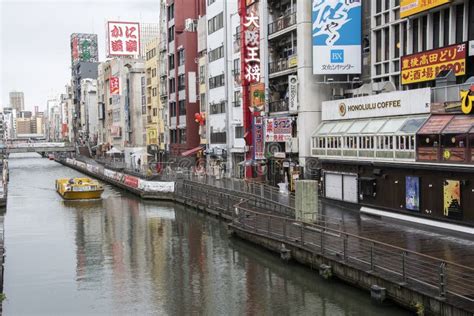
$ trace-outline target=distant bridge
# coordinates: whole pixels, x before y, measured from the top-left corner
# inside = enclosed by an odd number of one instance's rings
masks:
[[[64,152],[74,152],[75,150],[74,146],[69,144],[64,143],[52,142],[37,142],[33,143],[20,143],[12,144],[0,145],[0,153],[4,154],[17,153],[31,153],[31,152],[43,154],[43,153]]]

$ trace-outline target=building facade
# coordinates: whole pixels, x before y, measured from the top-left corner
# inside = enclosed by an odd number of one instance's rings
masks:
[[[24,99],[24,94],[23,92],[15,91],[11,91],[9,94],[9,103],[10,101],[9,107],[16,110],[18,114],[21,110],[22,112],[25,108]]]

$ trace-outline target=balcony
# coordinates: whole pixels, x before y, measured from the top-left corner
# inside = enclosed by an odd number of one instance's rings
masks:
[[[147,86],[150,86],[151,84],[151,78],[147,78],[146,83],[147,81]]]
[[[286,15],[276,20],[268,25],[268,33],[269,37],[273,34],[289,28],[294,25],[296,25],[296,12],[292,12],[292,13]]]
[[[285,74],[282,72],[284,72],[288,70],[293,70],[290,68],[296,68],[298,64],[297,59],[297,55],[295,54],[293,55],[292,55],[287,58],[282,58],[275,61],[269,62],[269,73],[270,75],[278,73]]]
[[[269,112],[288,112],[289,110],[289,106],[287,101],[283,100],[276,100],[278,101],[273,101],[269,103]]]
[[[151,104],[151,98],[149,95],[147,98],[147,104]]]

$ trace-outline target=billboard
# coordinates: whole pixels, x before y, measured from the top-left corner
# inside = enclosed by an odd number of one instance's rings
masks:
[[[430,113],[431,107],[431,88],[416,89],[403,91],[398,91],[348,99],[328,101],[322,102],[322,120],[338,120],[395,116],[399,115],[422,114]]]
[[[406,193],[405,191],[406,199],[406,208],[407,210],[418,211],[420,210],[420,188],[419,184],[420,180],[419,177],[413,176],[406,176]]]
[[[98,62],[98,55],[97,34],[75,33],[70,35],[71,44],[71,65],[78,61],[93,62]]]
[[[445,180],[443,184],[443,189],[444,201],[443,212],[444,216],[452,218],[460,219],[462,218],[461,197],[461,182],[458,180]]]
[[[241,27],[243,31],[243,46],[241,50],[241,57],[243,62],[242,80],[243,85],[246,85],[254,83],[259,83],[261,78],[260,57],[260,22],[258,12],[258,6],[255,5],[248,9]]]
[[[140,28],[138,22],[123,22],[109,21],[107,24],[107,57],[122,56],[138,56],[140,52]]]
[[[287,117],[282,118],[270,118],[266,119],[265,141],[268,142],[285,142],[291,139],[292,135],[292,119]]]
[[[250,99],[251,109],[250,107],[251,112],[260,112],[264,110],[265,104],[265,87],[264,83],[255,83],[257,84],[252,84],[250,87]]]
[[[401,0],[400,7],[400,17],[403,18],[425,11],[444,4],[451,2],[451,0]]]
[[[119,77],[113,76],[109,78],[109,82],[110,94],[113,95],[119,95],[120,93],[120,82]]]
[[[464,75],[466,71],[466,57],[467,45],[463,43],[442,48],[404,56],[401,59],[401,74],[402,84],[409,84],[434,80],[441,71],[446,70],[453,69],[456,76]]]
[[[321,75],[336,74],[361,74],[361,52],[362,30],[362,7],[361,0],[335,0],[331,1],[323,0],[312,0],[312,34],[313,56],[313,74]]]

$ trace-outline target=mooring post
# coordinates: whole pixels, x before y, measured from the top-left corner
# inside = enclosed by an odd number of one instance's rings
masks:
[[[442,299],[443,298],[446,296],[446,264],[447,263],[443,262],[440,264],[439,271],[439,295]]]

